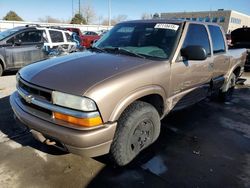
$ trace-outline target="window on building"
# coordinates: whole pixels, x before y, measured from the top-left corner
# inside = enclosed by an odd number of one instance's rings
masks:
[[[221,23],[225,22],[225,17],[221,16],[219,19],[220,24]]]
[[[213,17],[212,20],[213,23],[217,23],[218,19],[217,17]]]
[[[190,24],[188,30],[185,41],[184,40],[183,48],[184,48],[190,45],[198,45],[203,47],[206,51],[209,56],[211,53],[210,46],[209,42],[208,35],[207,31],[204,25],[196,24]]]
[[[206,17],[205,20],[205,22],[210,22],[210,17]]]
[[[240,24],[241,24],[241,19],[236,18],[232,17],[230,20],[231,23]]]
[[[221,31],[220,27],[212,25],[210,25],[208,26],[212,40],[213,46],[213,52],[214,54],[218,53],[225,52],[225,45],[223,35]]]
[[[204,18],[203,17],[199,17],[198,20],[198,21],[203,22],[204,20]]]

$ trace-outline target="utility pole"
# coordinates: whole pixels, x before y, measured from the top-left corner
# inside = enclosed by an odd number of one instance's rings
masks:
[[[74,16],[74,0],[72,0],[72,19]]]
[[[80,6],[81,8],[81,4],[80,0],[79,1],[79,15],[81,15],[81,11],[80,8],[81,10]]]
[[[111,25],[111,0],[108,0],[109,8],[109,14],[108,23],[110,27]]]

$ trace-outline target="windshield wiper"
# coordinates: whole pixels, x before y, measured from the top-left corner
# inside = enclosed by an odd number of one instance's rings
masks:
[[[108,51],[112,51],[117,52],[128,55],[138,57],[145,59],[145,56],[139,54],[131,51],[124,48],[118,47],[106,47],[108,48],[103,48],[103,50]]]

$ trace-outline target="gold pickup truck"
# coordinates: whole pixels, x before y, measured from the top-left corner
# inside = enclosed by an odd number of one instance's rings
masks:
[[[140,20],[120,23],[104,36],[88,51],[48,60],[29,65],[20,70],[17,75],[17,91],[12,94],[10,98],[11,105],[18,119],[29,127],[34,136],[42,142],[79,155],[96,156],[108,153],[118,165],[122,166],[128,164],[143,150],[153,143],[160,134],[161,119],[171,111],[186,107],[200,101],[213,93],[218,92],[221,100],[230,100],[237,78],[241,76],[246,58],[246,49],[228,50],[223,31],[218,25],[211,23],[204,23],[188,21],[166,20]]]

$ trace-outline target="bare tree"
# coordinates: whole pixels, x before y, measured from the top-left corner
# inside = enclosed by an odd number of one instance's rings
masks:
[[[112,19],[115,25],[116,24],[120,22],[128,20],[127,19],[127,15],[119,15],[117,16]]]
[[[59,19],[51,17],[52,16],[47,16],[43,18],[39,18],[38,21],[42,22],[53,23],[63,23],[63,21]]]
[[[119,15],[117,16],[112,18],[111,21],[111,25],[114,25],[120,22],[128,20],[127,19],[127,15]],[[104,19],[102,23],[102,25],[108,25],[109,24],[108,19]]]
[[[141,19],[145,20],[150,19],[152,19],[152,14],[147,13],[143,13],[141,17]]]
[[[85,19],[87,24],[93,23],[95,21],[96,15],[94,8],[90,5],[86,5],[82,7],[82,15],[84,19]]]

